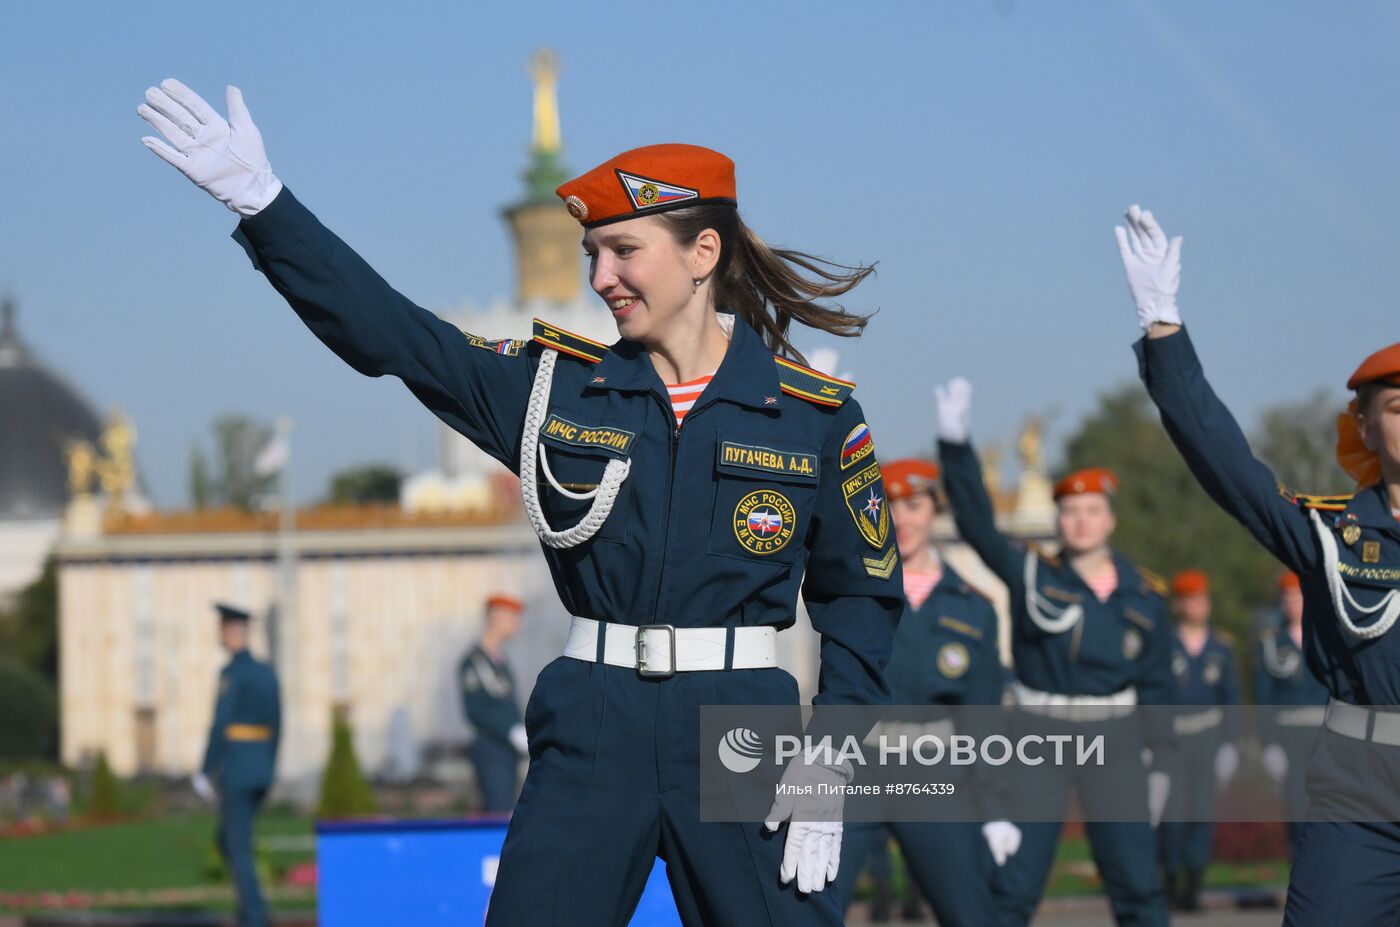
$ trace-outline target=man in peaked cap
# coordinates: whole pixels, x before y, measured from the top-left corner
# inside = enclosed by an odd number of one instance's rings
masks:
[[[276,754],[280,733],[280,699],[277,679],[270,666],[254,658],[248,650],[249,612],[224,604],[216,604],[221,643],[231,658],[220,674],[218,694],[201,771],[194,778],[195,789],[208,800],[217,795],[219,814],[218,845],[238,893],[238,927],[266,927],[268,914],[258,881],[253,853],[253,822],[256,814],[274,780]]]

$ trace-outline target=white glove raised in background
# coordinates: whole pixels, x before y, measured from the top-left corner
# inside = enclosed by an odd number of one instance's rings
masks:
[[[956,444],[964,444],[968,442],[970,434],[970,426],[972,391],[972,384],[964,378],[959,377],[952,380],[945,386],[935,386],[939,436],[942,440]]]
[[[259,130],[252,121],[239,89],[230,85],[226,91],[228,122],[197,94],[177,80],[169,79],[145,91],[146,102],[138,106],[138,113],[170,143],[149,136],[141,138],[144,145],[230,209],[244,216],[252,216],[268,205],[282,189],[282,183],[273,175]]]
[[[1214,763],[1214,770],[1216,778],[1218,784],[1223,785],[1231,780],[1237,771],[1239,764],[1239,756],[1237,748],[1231,743],[1225,743],[1220,746],[1217,752]]]
[[[777,831],[783,821],[789,821],[780,873],[780,881],[785,885],[796,878],[799,891],[810,893],[820,891],[838,875],[843,826],[842,819],[844,796],[836,788],[849,782],[854,773],[849,764],[829,765],[805,761],[806,757],[800,756],[793,759],[786,768],[778,786],[775,801],[766,818],[765,825],[769,831]],[[825,795],[821,786],[827,786]]]
[[[205,802],[213,802],[216,796],[211,783],[207,776],[202,772],[197,772],[190,777],[190,785],[197,795]]]
[[[1170,240],[1150,212],[1134,204],[1125,213],[1125,226],[1116,226],[1115,232],[1130,291],[1137,308],[1141,327],[1146,331],[1154,323],[1181,325],[1181,319],[1175,301],[1180,281],[1182,237],[1178,236]]]
[[[981,829],[997,866],[1002,866],[1012,856],[1016,854],[1020,847],[1022,836],[1020,828],[1008,820],[986,822]]]
[[[1289,764],[1286,753],[1279,744],[1270,744],[1262,751],[1261,760],[1268,775],[1278,783],[1282,783],[1287,775]]]
[[[511,744],[517,752],[523,756],[528,754],[528,741],[526,729],[523,724],[516,724],[509,729],[508,737]]]

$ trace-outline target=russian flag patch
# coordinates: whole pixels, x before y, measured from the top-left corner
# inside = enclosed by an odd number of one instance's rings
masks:
[[[617,170],[616,173],[635,209],[639,210],[668,205],[699,198],[699,190],[673,185]]]

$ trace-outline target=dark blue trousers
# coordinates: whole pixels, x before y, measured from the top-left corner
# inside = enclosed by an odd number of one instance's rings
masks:
[[[1166,818],[1157,830],[1163,868],[1169,875],[1205,869],[1209,863],[1216,811],[1217,787],[1214,769],[1216,755],[1223,741],[1216,731],[1180,736],[1175,764],[1171,771],[1171,787]]]
[[[506,836],[487,917],[487,927],[534,927],[545,924],[610,927],[628,923],[656,858],[662,857],[683,923],[689,927],[720,925],[841,925],[842,915],[833,891],[798,894],[795,883],[780,885],[779,871],[788,827],[769,834],[762,823],[701,822],[699,808],[699,708],[703,705],[797,705],[796,680],[780,669],[680,673],[665,679],[642,679],[634,670],[560,657],[542,670],[525,712],[531,752],[530,766]]]
[[[506,814],[510,812],[515,802],[518,781],[517,752],[511,745],[480,735],[471,748],[471,757],[482,799],[482,812],[494,814]]]
[[[871,850],[891,832],[900,845],[908,872],[932,907],[940,927],[982,927],[996,923],[991,886],[994,863],[978,822],[897,822],[892,824],[851,823],[845,824],[839,877],[834,888],[844,907],[849,907],[855,884]]]
[[[233,881],[237,896],[237,922],[240,927],[267,927],[268,915],[256,872],[253,845],[253,823],[255,815],[265,796],[266,790],[223,789],[219,797],[219,822],[217,842]]]

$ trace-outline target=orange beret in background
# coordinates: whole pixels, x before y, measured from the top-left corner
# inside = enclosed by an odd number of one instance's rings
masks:
[[[881,470],[887,498],[892,499],[908,497],[923,492],[936,490],[941,473],[939,466],[935,463],[918,459],[901,459],[882,465]]]
[[[487,598],[486,605],[487,609],[501,607],[509,608],[519,611],[523,610],[524,604],[520,599],[504,594],[493,594]]]
[[[1058,500],[1065,496],[1087,493],[1101,493],[1112,496],[1118,487],[1118,480],[1110,470],[1103,468],[1090,468],[1071,473],[1055,484],[1053,492],[1054,499]]]
[[[1194,569],[1179,571],[1173,578],[1171,584],[1172,596],[1181,597],[1209,593],[1209,580],[1207,574],[1200,570]]]
[[[1280,591],[1297,591],[1301,588],[1299,578],[1296,573],[1290,571],[1286,571],[1278,577],[1277,584]]]
[[[563,200],[571,215],[587,228],[682,207],[718,202],[738,205],[733,161],[720,153],[703,147],[683,144],[661,144],[632,149],[557,187],[556,194]]]

